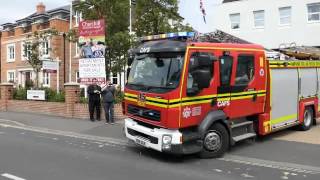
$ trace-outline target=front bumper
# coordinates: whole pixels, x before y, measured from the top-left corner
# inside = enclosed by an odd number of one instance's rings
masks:
[[[157,151],[163,152],[167,152],[177,154],[181,154],[182,148],[182,137],[182,133],[178,130],[172,130],[160,128],[151,128],[140,125],[137,122],[130,118],[126,118],[125,121],[125,134],[128,139],[135,142],[136,143],[145,147],[153,149]],[[164,144],[163,139],[164,136],[171,136],[171,141],[170,145],[166,144]]]

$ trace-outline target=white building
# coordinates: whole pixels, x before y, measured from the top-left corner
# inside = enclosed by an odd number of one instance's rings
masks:
[[[222,4],[215,8],[215,12],[211,13],[213,21],[214,27],[218,29],[253,43],[261,44],[267,48],[274,49],[278,49],[280,45],[284,43],[287,44],[294,43],[299,46],[303,45],[308,46],[315,46],[320,47],[320,0],[224,0]]]

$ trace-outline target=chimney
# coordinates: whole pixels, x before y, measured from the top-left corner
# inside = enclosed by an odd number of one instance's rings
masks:
[[[45,13],[46,9],[44,8],[46,8],[44,4],[41,2],[36,6],[36,12],[37,14],[41,14]]]

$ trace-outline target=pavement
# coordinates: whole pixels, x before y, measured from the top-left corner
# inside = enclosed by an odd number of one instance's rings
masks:
[[[122,133],[123,121],[119,121],[114,125],[106,125],[102,122],[92,122],[88,120],[63,118],[26,113],[0,112],[0,180],[52,180],[61,179],[76,180],[129,179],[149,179],[160,180],[172,178],[180,180],[209,179],[227,180],[232,179],[257,179],[268,180],[273,179],[320,180],[320,140],[320,125],[314,127],[309,131],[303,132],[292,129],[282,131],[256,140],[256,142],[246,141],[236,144],[224,157],[216,159],[199,159],[196,155],[177,157],[128,144]]]
[[[114,125],[105,125],[105,121],[98,121],[92,122],[88,120],[84,119],[80,119],[66,118],[54,116],[42,115],[32,113],[10,112],[0,112],[0,123],[4,122],[8,123],[12,125],[17,125],[26,126],[56,130],[68,132],[71,132],[96,136],[118,138],[125,139],[122,131],[124,120],[117,120]]]

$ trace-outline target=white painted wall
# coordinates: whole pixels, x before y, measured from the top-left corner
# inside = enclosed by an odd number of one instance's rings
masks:
[[[281,43],[290,43],[294,42],[298,45],[315,46],[320,46],[320,22],[314,23],[308,22],[308,17],[307,4],[312,3],[320,2],[320,0],[243,0],[234,2],[226,3],[219,5],[215,8],[215,12],[211,12],[208,14],[212,20],[208,22],[213,27],[221,30],[251,42],[265,46],[266,48],[277,49]],[[279,23],[280,20],[279,7],[291,6],[291,25],[287,26],[280,26]],[[254,22],[253,11],[257,10],[265,10],[265,25],[263,29],[258,29],[254,27]],[[237,30],[232,30],[231,28],[229,15],[234,13],[240,13],[240,21],[241,27]]]

